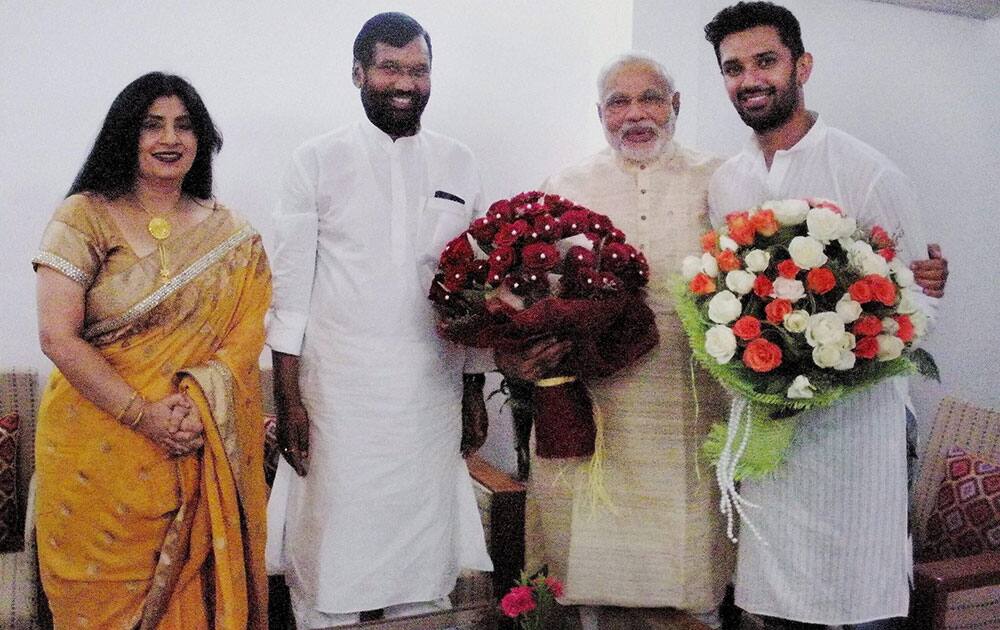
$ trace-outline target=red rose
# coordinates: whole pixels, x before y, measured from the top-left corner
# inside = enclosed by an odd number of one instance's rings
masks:
[[[503,597],[500,604],[503,614],[510,618],[516,618],[521,615],[530,612],[536,608],[536,603],[534,599],[532,588],[528,586],[515,586]]]
[[[623,243],[625,242],[627,237],[624,232],[617,228],[612,228],[614,229],[610,230],[607,236],[608,241],[612,242]]]
[[[710,230],[702,235],[700,238],[700,243],[704,252],[713,254],[718,251],[718,235],[714,230]]]
[[[587,267],[592,267],[596,266],[596,257],[590,249],[580,246],[572,246],[566,253],[564,264],[572,268]]]
[[[636,252],[627,267],[619,274],[620,278],[625,284],[626,288],[633,289],[642,287],[648,283],[649,273],[649,266],[644,255],[640,252]]]
[[[750,223],[758,234],[767,237],[771,236],[777,232],[780,226],[775,217],[773,211],[768,209],[759,211],[750,217]]]
[[[547,213],[550,209],[543,201],[539,200],[538,202],[528,203],[521,208],[522,214],[531,217]]]
[[[765,313],[767,320],[773,324],[778,325],[782,324],[785,316],[792,312],[792,305],[789,300],[780,298],[772,301],[765,306]]]
[[[858,358],[867,359],[872,359],[878,354],[878,343],[876,337],[864,337],[857,340],[856,345],[853,351]]]
[[[530,228],[529,224],[523,219],[519,219],[513,223],[505,223],[499,229],[493,240],[493,244],[497,246],[513,245],[519,239],[524,236],[529,232]]]
[[[512,247],[508,246],[503,246],[496,249],[490,254],[489,261],[490,267],[504,273],[513,265],[515,258],[515,253]]]
[[[870,274],[863,279],[871,289],[873,298],[887,307],[895,304],[896,300],[896,287],[894,283],[886,277],[875,274]]]
[[[724,272],[734,271],[741,268],[741,262],[734,252],[730,250],[724,250],[715,256],[717,262],[720,270]]]
[[[908,315],[903,314],[894,316],[899,328],[896,334],[901,340],[907,343],[911,342],[914,338],[915,332],[913,323]]]
[[[749,343],[743,353],[742,358],[745,365],[756,372],[763,373],[773,370],[781,364],[782,356],[781,348],[777,345],[762,338],[757,338]]]
[[[828,268],[822,267],[810,269],[806,276],[806,280],[808,288],[815,293],[822,295],[833,289],[836,285],[836,279],[833,273]]]
[[[848,289],[851,299],[861,304],[869,303],[873,298],[872,290],[868,283],[863,279],[852,283]]]
[[[544,198],[544,193],[537,191],[526,191],[516,195],[510,199],[511,206],[522,206],[530,203],[534,203]]]
[[[479,243],[490,243],[494,237],[501,222],[489,216],[485,216],[477,219],[470,225],[468,231]]]
[[[749,341],[760,336],[761,330],[761,324],[759,319],[750,315],[746,315],[736,320],[732,327],[733,333],[742,340]]]
[[[486,284],[487,276],[489,269],[489,260],[477,260],[470,263],[468,270],[469,279],[478,284]]]
[[[773,291],[773,283],[766,275],[761,274],[756,276],[753,287],[753,291],[758,297],[765,298],[769,297]]]
[[[716,284],[712,278],[703,273],[697,273],[691,281],[690,280],[689,288],[691,292],[697,295],[704,295],[716,292]]]
[[[622,269],[631,261],[635,254],[635,250],[632,246],[622,243],[612,242],[605,245],[601,251],[601,268],[608,271],[617,272]]]
[[[508,222],[512,220],[514,216],[513,208],[508,200],[499,200],[491,205],[486,215],[499,223]]]
[[[600,274],[595,269],[588,267],[584,267],[576,270],[574,280],[574,284],[577,294],[586,295],[592,295],[600,286]]]
[[[800,269],[794,262],[792,259],[786,259],[777,265],[776,268],[780,276],[789,279],[795,279]]]
[[[600,288],[604,291],[616,291],[621,289],[621,282],[617,276],[613,273],[605,271],[599,274]]]
[[[880,319],[873,315],[866,315],[859,318],[853,325],[851,331],[857,336],[872,337],[882,332],[883,327]]]
[[[587,230],[590,212],[584,209],[572,209],[562,214],[559,218],[564,236],[570,236],[582,233]]]
[[[537,271],[546,271],[555,267],[559,261],[559,254],[558,250],[554,245],[542,242],[538,242],[525,246],[522,251],[521,256],[523,265],[527,269]]]
[[[558,195],[550,194],[546,194],[544,197],[544,203],[552,213],[557,214],[564,212],[572,207],[572,202]]]
[[[886,247],[877,250],[876,253],[883,257],[887,262],[891,262],[895,257],[895,250],[890,247]]]
[[[440,266],[445,267],[452,266],[472,261],[475,257],[472,248],[467,239],[466,232],[464,232],[448,243],[444,249],[440,257]]]
[[[877,248],[890,248],[894,246],[894,242],[892,238],[885,229],[878,225],[872,227],[870,235],[871,244]]]
[[[532,226],[534,231],[538,233],[543,240],[551,241],[558,240],[561,235],[561,224],[551,214],[543,214],[534,218]]]
[[[553,577],[545,577],[545,583],[551,593],[557,598],[563,596],[564,589],[563,585],[560,581]]]
[[[468,277],[467,271],[464,266],[459,265],[443,269],[443,285],[448,292],[454,292],[459,291],[464,288]]]
[[[726,216],[726,220],[729,237],[740,245],[749,245],[753,243],[755,238],[756,230],[750,220],[748,212],[735,212]]]
[[[593,212],[591,212],[588,219],[588,231],[601,235],[604,235],[610,232],[614,227],[609,217],[605,215]]]

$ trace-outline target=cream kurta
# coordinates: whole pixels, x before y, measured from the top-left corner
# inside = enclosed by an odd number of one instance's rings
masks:
[[[295,152],[276,217],[277,241],[274,258],[275,298],[268,327],[268,344],[277,351],[300,355],[300,388],[310,419],[310,467],[307,477],[291,476],[283,538],[286,580],[304,605],[324,613],[346,613],[444,597],[451,591],[461,568],[491,569],[469,475],[460,453],[462,372],[466,351],[437,337],[434,312],[426,296],[441,249],[473,219],[480,204],[480,182],[471,153],[460,143],[428,131],[394,141],[366,120],[307,142]],[[269,524],[270,533],[282,540],[282,523]],[[440,198],[437,190],[462,200]],[[285,463],[278,475],[289,473]]]
[[[717,607],[732,573],[732,548],[723,535],[714,476],[708,467],[696,465],[696,453],[712,422],[723,421],[728,400],[711,379],[698,368],[698,414],[691,385],[690,348],[676,316],[668,288],[670,275],[678,273],[683,257],[698,249],[698,236],[708,228],[706,185],[720,161],[673,144],[657,162],[643,167],[623,161],[608,149],[548,179],[543,188],[608,216],[647,257],[651,269],[647,300],[656,315],[661,343],[637,363],[609,378],[588,382],[595,400],[604,414],[607,456],[605,481],[615,508],[613,513],[602,507],[593,515],[584,500],[578,461],[533,458],[528,505],[532,513],[529,537],[529,567],[547,562],[552,574],[566,581],[563,603],[678,608],[701,612]],[[574,513],[574,500],[581,504]]]

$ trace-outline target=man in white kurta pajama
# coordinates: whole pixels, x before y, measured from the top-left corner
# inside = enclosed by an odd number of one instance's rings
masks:
[[[887,380],[834,406],[802,414],[787,461],[772,478],[741,483],[741,495],[760,508],[748,510],[761,539],[745,529],[740,536],[735,602],[742,609],[769,617],[768,627],[798,627],[804,624],[894,627],[892,618],[907,615],[911,561],[907,532],[906,381]],[[907,263],[923,256],[927,246],[919,223],[917,195],[906,178],[881,153],[843,132],[826,126],[816,114],[805,109],[802,90],[811,70],[812,57],[802,50],[797,20],[787,10],[773,5],[724,9],[705,30],[715,47],[729,95],[742,119],[756,131],[740,153],[723,164],[713,176],[708,193],[713,224],[724,225],[725,215],[774,199],[814,197],[832,199],[863,227],[881,226],[898,237],[897,255]],[[738,400],[732,413],[739,414],[744,404]],[[926,298],[921,305],[926,311],[933,307]],[[743,11],[762,11],[750,19]]]
[[[431,610],[453,589],[460,569],[491,570],[468,471],[460,454],[462,381],[467,352],[435,335],[435,316],[426,297],[441,249],[474,218],[480,205],[480,181],[472,154],[461,143],[419,128],[419,116],[429,92],[430,41],[421,29],[392,40],[376,39],[373,59],[360,59],[356,43],[355,77],[369,118],[306,142],[295,151],[276,214],[275,289],[267,339],[276,356],[276,381],[288,389],[278,393],[279,419],[293,424],[299,399],[307,417],[308,444],[298,445],[293,427],[283,443],[300,474],[282,460],[269,514],[284,521],[270,521],[270,553],[281,558],[299,629],[357,622],[361,611],[386,610],[386,616]],[[297,379],[289,383],[288,367],[279,375],[279,364],[298,369]]]

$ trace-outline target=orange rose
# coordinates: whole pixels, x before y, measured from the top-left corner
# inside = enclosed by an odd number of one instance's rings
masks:
[[[791,313],[793,309],[790,301],[786,299],[776,299],[765,306],[765,313],[767,320],[773,324],[778,325],[782,324],[784,318],[787,314]]]
[[[848,291],[852,299],[861,304],[869,303],[873,298],[872,290],[868,283],[863,279],[857,281],[850,285]]]
[[[893,282],[886,277],[875,274],[870,274],[863,279],[871,289],[873,298],[874,299],[886,306],[891,306],[895,304],[896,300],[896,288]]]
[[[866,315],[857,320],[852,327],[852,332],[857,336],[873,337],[882,332],[883,327],[880,319],[873,315]]]
[[[893,247],[894,243],[892,238],[885,229],[878,225],[872,227],[870,236],[872,245],[878,248],[884,248]]]
[[[858,340],[853,351],[858,358],[867,359],[872,359],[878,354],[878,340],[874,337],[864,337]]]
[[[717,262],[720,270],[724,272],[734,271],[741,268],[741,262],[734,252],[730,250],[724,250],[715,256]]]
[[[710,230],[702,235],[700,238],[700,243],[704,252],[711,253],[713,254],[718,251],[718,235],[714,230]]]
[[[732,327],[734,335],[746,341],[752,340],[760,336],[761,330],[761,325],[760,320],[752,316],[748,315],[739,318],[734,323]]]
[[[689,285],[691,292],[697,295],[704,295],[716,292],[716,284],[712,278],[703,273],[698,273],[691,281]]]
[[[800,269],[794,262],[792,259],[786,259],[777,265],[777,270],[780,276],[789,279],[795,279]]]
[[[808,288],[812,291],[821,295],[826,293],[833,289],[836,285],[836,279],[832,271],[824,267],[818,267],[810,270],[807,274],[806,279]]]
[[[771,236],[777,232],[780,226],[776,219],[772,210],[768,209],[757,212],[750,218],[750,222],[758,234],[766,237]]]
[[[767,372],[773,370],[781,364],[782,356],[781,350],[779,346],[762,338],[757,338],[749,343],[743,353],[742,358],[744,364],[754,371],[761,373]]]
[[[883,257],[887,262],[892,262],[895,257],[895,250],[890,247],[877,249],[876,253]]]
[[[773,283],[766,275],[761,274],[756,276],[753,287],[753,291],[758,297],[765,298],[771,295],[773,291]]]
[[[901,340],[908,343],[912,341],[915,334],[914,326],[909,316],[904,314],[895,316],[894,317],[899,327],[899,328],[896,334]]]
[[[735,212],[726,216],[728,234],[738,245],[749,245],[753,243],[756,231],[750,220],[748,212]]]

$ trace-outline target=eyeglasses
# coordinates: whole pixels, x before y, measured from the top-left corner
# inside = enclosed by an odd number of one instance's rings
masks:
[[[668,102],[668,97],[660,93],[652,92],[647,92],[634,99],[630,97],[622,95],[614,95],[604,102],[604,109],[615,114],[623,113],[629,109],[634,102],[641,108],[646,110],[662,108],[666,106]]]
[[[374,66],[376,70],[392,78],[397,79],[406,75],[415,80],[423,80],[430,76],[430,68],[424,65],[412,66],[404,66],[398,63],[390,61],[385,61]]]

